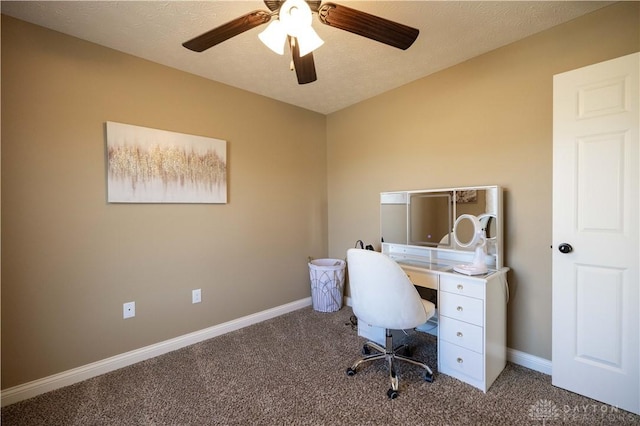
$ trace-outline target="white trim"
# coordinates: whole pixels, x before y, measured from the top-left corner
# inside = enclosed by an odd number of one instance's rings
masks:
[[[171,339],[131,351],[47,377],[9,388],[1,392],[1,403],[2,407],[57,389],[113,371],[205,340],[297,310],[312,305],[311,297],[303,299],[243,317]]]
[[[552,365],[551,360],[544,359],[530,354],[513,349],[507,347],[507,360],[511,362],[536,371],[546,374],[551,375],[552,371]]]

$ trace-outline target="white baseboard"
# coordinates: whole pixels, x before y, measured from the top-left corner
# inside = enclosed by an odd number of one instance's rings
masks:
[[[552,367],[551,361],[546,359],[542,358],[523,352],[513,349],[507,347],[507,360],[511,362],[542,373],[546,374],[551,375]]]
[[[50,376],[6,389],[1,394],[1,403],[2,407],[60,388],[110,372],[184,347],[254,324],[297,310],[312,305],[311,297],[309,297],[214,326],[128,352]]]

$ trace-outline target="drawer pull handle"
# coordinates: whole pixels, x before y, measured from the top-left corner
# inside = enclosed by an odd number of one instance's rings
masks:
[[[464,287],[463,286],[462,284],[458,284],[457,287],[458,290],[462,291]]]
[[[455,309],[457,309],[457,311],[461,312],[463,311],[463,307],[461,306],[459,306]]]
[[[457,361],[460,365],[461,364],[463,363],[463,359],[459,357],[458,356]]]
[[[458,337],[463,337],[463,333],[461,332],[457,332],[456,335]]]

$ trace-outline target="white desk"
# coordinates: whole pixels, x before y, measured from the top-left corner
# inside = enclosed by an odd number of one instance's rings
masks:
[[[468,276],[453,272],[450,266],[439,264],[412,262],[406,263],[399,259],[399,263],[414,285],[437,290],[437,330],[429,332],[437,336],[438,356],[438,373],[452,376],[481,390],[485,393],[506,366],[506,306],[508,297],[506,279],[507,268],[477,276]],[[369,330],[359,324],[359,334],[375,340],[376,330]]]
[[[438,290],[437,305],[438,327],[438,371],[457,378],[486,392],[506,365],[506,311],[507,297],[506,276],[507,268],[485,275],[471,277],[457,273],[399,263],[415,285]]]
[[[384,192],[380,194],[381,252],[395,260],[409,276],[414,285],[437,290],[437,312],[432,323],[417,328],[438,336],[438,372],[453,376],[486,392],[506,365],[506,307],[508,295],[506,276],[508,269],[504,267],[502,187],[495,185],[487,186]],[[485,275],[469,276],[453,272],[453,265],[470,265],[476,262],[484,263],[494,270]],[[484,240],[487,256],[483,259],[476,259],[475,246]],[[484,239],[475,238],[484,234]],[[487,220],[481,224],[480,218]]]

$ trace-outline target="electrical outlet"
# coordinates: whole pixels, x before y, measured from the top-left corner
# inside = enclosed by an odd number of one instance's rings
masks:
[[[135,317],[135,302],[128,302],[123,304],[123,318],[125,319]]]
[[[201,289],[196,289],[192,290],[192,304],[199,303],[201,302]]]

